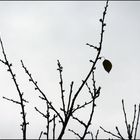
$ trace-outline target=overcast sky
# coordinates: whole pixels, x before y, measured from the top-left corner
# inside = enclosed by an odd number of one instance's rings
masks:
[[[17,81],[19,82],[21,89],[25,94],[25,98],[31,102],[26,106],[27,114],[27,118],[30,123],[28,127],[27,138],[38,138],[41,130],[45,131],[45,120],[33,109],[36,105],[41,111],[45,111],[45,105],[38,97],[39,93],[34,90],[34,86],[28,82],[28,78],[21,67],[20,60],[22,59],[39,84],[40,88],[45,92],[47,96],[54,104],[56,106],[60,105],[60,100],[59,75],[57,70],[57,59],[59,59],[64,68],[64,83],[66,91],[68,92],[70,83],[73,79],[74,83],[74,91],[76,91],[89,70],[91,66],[89,60],[94,58],[95,54],[94,50],[85,45],[87,43],[98,45],[100,37],[100,29],[101,25],[99,20],[102,16],[105,4],[105,1],[55,1],[41,1],[43,2],[35,1],[26,2],[11,1],[0,1],[0,33],[8,58],[13,65],[13,69],[17,76]],[[133,111],[133,105],[140,103],[140,50],[140,2],[136,1],[111,1],[107,12],[106,19],[107,26],[105,28],[103,47],[101,55],[112,62],[113,67],[109,75],[103,68],[101,60],[97,65],[96,76],[97,85],[102,87],[100,96],[96,102],[97,106],[95,111],[92,128],[94,133],[101,126],[115,133],[115,126],[119,127],[124,136],[127,136],[124,129],[125,125],[121,104],[121,100],[125,99],[126,109],[130,123],[132,121]],[[1,114],[0,121],[0,138],[22,138],[22,134],[19,126],[21,122],[20,109],[17,105],[2,99],[2,96],[15,99],[19,99],[16,89],[6,68],[3,64],[0,64],[0,110]],[[100,129],[99,138],[108,138],[110,137],[101,130]],[[65,137],[76,138],[69,131]],[[81,95],[80,102],[86,98],[86,94]],[[88,112],[84,111],[80,115],[85,117]],[[0,59],[3,59],[2,50],[0,54]],[[74,129],[78,127],[73,123]],[[138,138],[140,138],[140,133],[138,133]]]

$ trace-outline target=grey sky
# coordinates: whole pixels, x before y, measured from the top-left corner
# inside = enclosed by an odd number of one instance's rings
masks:
[[[100,24],[99,20],[101,17],[104,9],[105,1],[93,1],[89,2],[83,1],[77,1],[73,2],[67,1],[52,1],[35,2],[0,1],[0,32],[8,58],[13,64],[13,69],[17,76],[21,88],[25,93],[25,97],[31,102],[26,108],[29,113],[27,118],[30,122],[28,134],[28,138],[38,138],[40,131],[45,130],[44,119],[34,110],[34,106],[36,106],[40,109],[45,111],[44,104],[38,98],[39,93],[35,92],[32,84],[28,82],[28,78],[21,67],[20,60],[21,58],[50,100],[57,106],[60,104],[59,97],[60,99],[59,78],[57,68],[57,60],[59,58],[64,68],[64,75],[65,89],[69,92],[69,84],[73,79],[75,82],[74,90],[76,91],[89,70],[91,65],[89,59],[94,58],[95,54],[94,50],[85,45],[87,42],[98,46],[100,35]],[[102,87],[101,94],[97,101],[97,106],[95,110],[95,114],[92,128],[94,132],[98,129],[100,125],[109,130],[115,131],[115,126],[118,125],[120,129],[124,134],[124,120],[121,105],[121,99],[124,98],[126,105],[126,109],[130,122],[132,119],[133,105],[140,103],[140,88],[139,84],[140,78],[140,62],[140,38],[140,2],[136,1],[110,1],[106,19],[107,25],[105,29],[102,56],[103,56],[111,61],[113,65],[113,69],[109,74],[105,72],[102,66],[102,61],[97,65],[96,78],[97,84]],[[0,103],[1,118],[0,121],[0,138],[21,138],[21,132],[19,124],[21,123],[21,119],[19,115],[20,109],[17,105],[6,101],[1,98]],[[0,97],[5,96],[11,98],[18,99],[18,95],[10,76],[6,71],[6,67],[0,64],[0,79],[1,90]],[[99,137],[108,137],[104,132],[100,131]],[[87,97],[84,93],[79,100],[81,101]],[[66,137],[73,135],[74,134],[68,133]],[[2,53],[0,53],[0,58],[2,59]],[[140,138],[140,133],[138,133],[138,138]],[[82,115],[87,113],[84,112]]]

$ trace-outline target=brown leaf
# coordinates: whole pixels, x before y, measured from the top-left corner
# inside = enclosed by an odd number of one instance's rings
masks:
[[[109,60],[105,59],[102,64],[103,64],[104,69],[109,73],[112,68],[112,64]]]

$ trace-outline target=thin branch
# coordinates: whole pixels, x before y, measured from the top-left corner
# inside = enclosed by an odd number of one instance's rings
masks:
[[[105,132],[115,137],[120,139],[121,137],[116,135],[111,132],[106,130],[102,127],[100,126],[101,129]]]
[[[135,120],[136,118],[136,103],[134,106],[134,115],[132,123],[131,136],[133,133]]]
[[[35,110],[45,118],[47,118],[47,115],[46,115],[37,109],[37,107],[35,107]]]
[[[99,133],[99,129],[98,129],[95,136],[95,140],[97,140]],[[94,137],[92,132],[90,130],[89,134],[91,135],[91,140],[94,140]]]
[[[65,104],[64,95],[65,90],[63,88],[63,81],[62,74],[63,68],[60,62],[59,61],[58,59],[57,61],[58,67],[57,71],[58,69],[60,76],[60,83],[59,81],[61,92],[61,97],[62,101],[63,109],[62,109],[64,113],[64,116],[66,116]]]
[[[130,126],[127,121],[127,116],[125,111],[124,100],[122,98],[122,104],[124,116],[125,120],[125,124],[127,129],[128,139],[130,136]]]
[[[6,61],[5,63],[4,61],[0,59],[0,63],[1,62],[6,65]]]
[[[18,101],[14,101],[16,100],[10,99],[8,98],[3,96],[3,99],[5,99],[14,103],[21,105],[22,104]]]
[[[55,116],[55,120],[58,116],[58,115],[53,114],[55,115],[52,117],[53,118],[49,120],[50,124],[53,120],[54,122],[54,116]]]
[[[85,44],[97,50],[98,52],[99,48],[95,46],[88,43]]]
[[[77,133],[71,129],[69,129],[67,130],[73,133],[73,134],[77,136],[81,139],[81,136]]]
[[[94,75],[94,70],[92,73],[92,84],[94,92],[95,94],[96,92],[97,89],[96,88],[96,83]]]
[[[93,102],[93,100],[86,102],[82,105],[76,105],[78,106],[74,109],[73,110],[72,114],[76,111],[82,108],[83,108]]]
[[[41,96],[39,96],[39,98],[45,101],[46,101],[46,98],[45,98]],[[52,104],[52,102],[49,103]]]
[[[138,112],[136,125],[135,129],[134,140],[136,139],[137,131],[139,123],[140,113],[140,103],[138,107]]]
[[[127,118],[124,105],[124,100],[122,98],[122,104],[124,116],[125,120],[126,127],[128,130],[127,126],[128,128]]]
[[[58,117],[54,115],[53,120],[53,140],[55,140],[55,131],[56,125],[55,118]]]
[[[49,139],[49,132],[50,126],[49,128],[50,124],[49,120],[50,118],[49,105],[47,102],[46,104],[47,110],[46,108],[47,112],[47,121],[46,132],[47,140]]]
[[[72,81],[70,85],[70,92],[68,100],[69,98],[68,102],[67,111],[68,113],[70,105],[71,101],[71,98],[73,87],[74,82]]]
[[[85,127],[86,127],[86,124],[78,118],[73,116],[72,117],[72,118],[79,122],[81,124]]]
[[[86,85],[88,89],[89,93],[93,95],[93,93],[90,88],[87,82],[86,81]],[[95,85],[94,84],[94,86],[95,86]]]
[[[121,139],[121,140],[125,140],[121,134],[117,126],[116,127],[117,132]]]
[[[40,140],[43,133],[43,132],[42,130],[39,136],[39,140]]]
[[[94,137],[92,132],[89,132],[89,133],[91,136],[91,140],[94,140]]]
[[[94,74],[94,70],[92,73],[92,80],[93,84],[91,85],[93,85],[94,97],[95,98],[99,97],[101,88],[100,85],[97,90],[96,85],[96,83]]]
[[[96,135],[95,136],[95,140],[97,140],[99,134],[99,130],[98,128]]]

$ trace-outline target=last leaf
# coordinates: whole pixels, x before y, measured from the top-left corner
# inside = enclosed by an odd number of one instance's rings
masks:
[[[105,59],[102,64],[103,64],[104,69],[109,73],[110,72],[112,68],[112,64],[109,60]]]

